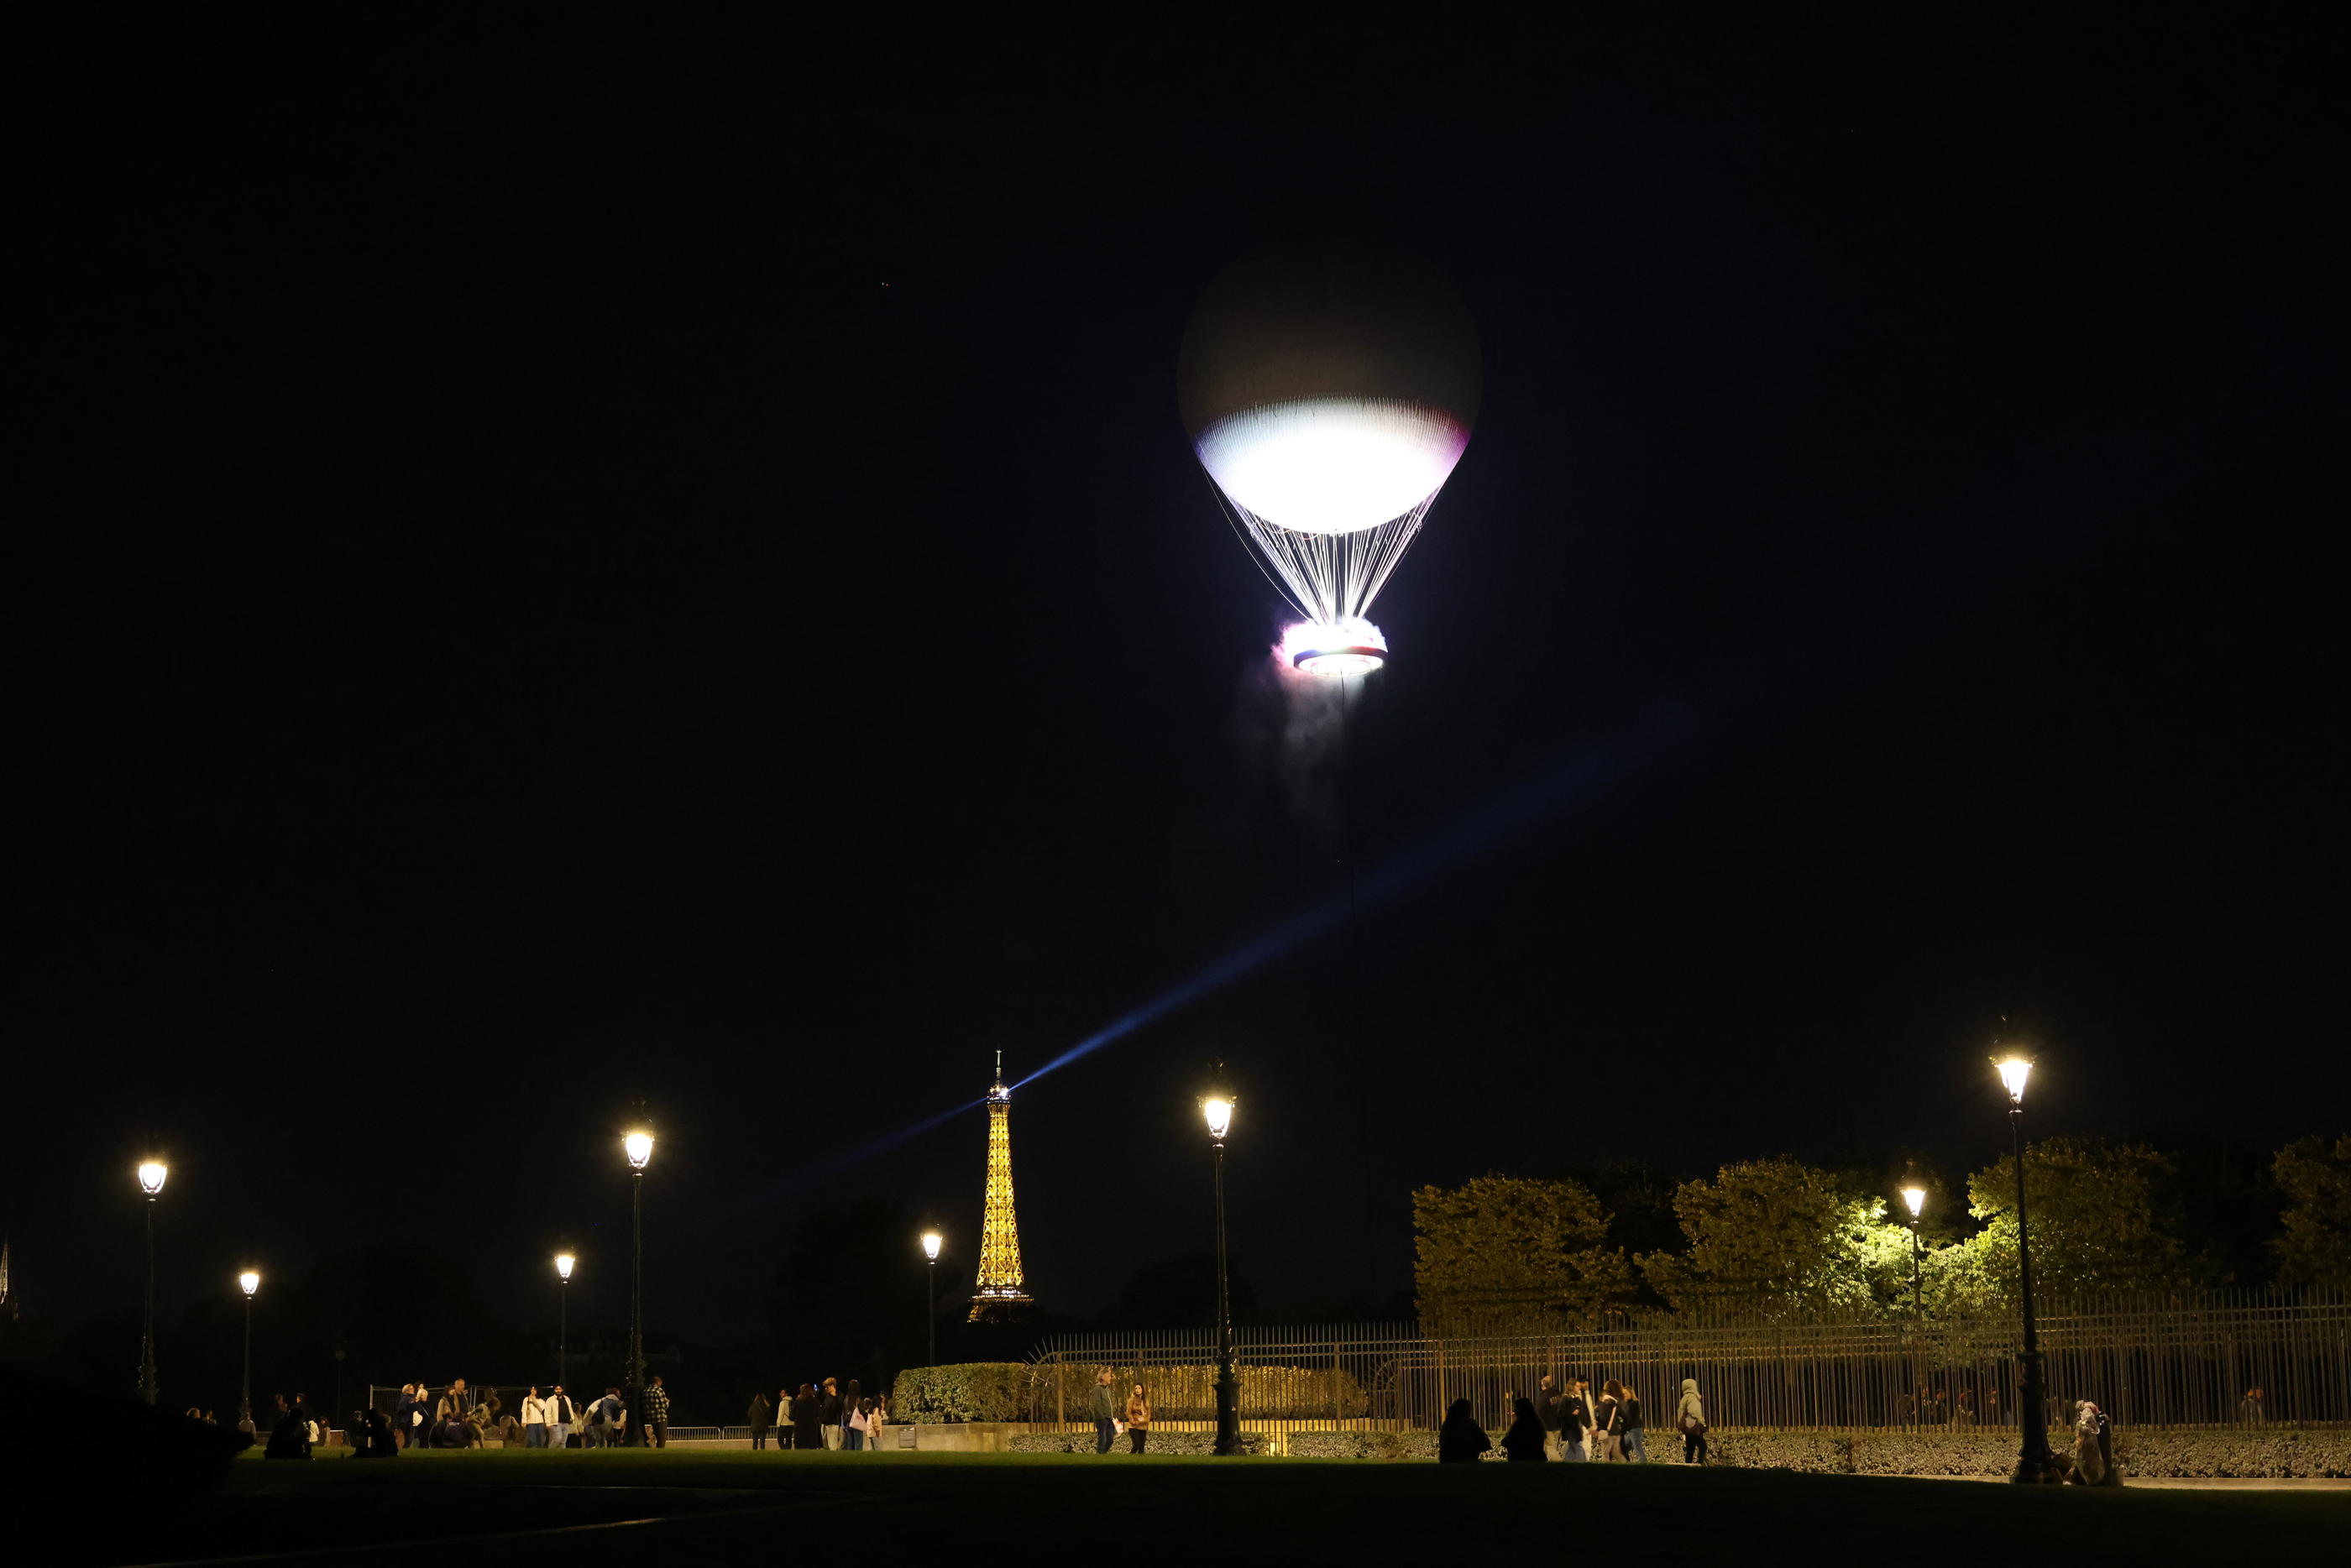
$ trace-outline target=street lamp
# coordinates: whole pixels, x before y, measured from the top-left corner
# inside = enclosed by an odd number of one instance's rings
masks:
[[[628,1133],[622,1141],[632,1172],[632,1248],[631,1329],[629,1351],[629,1446],[643,1445],[643,1372],[642,1334],[642,1177],[653,1153],[653,1137],[649,1131],[639,1129]]]
[[[568,1286],[576,1261],[573,1255],[567,1252],[558,1254],[553,1261],[559,1281],[559,1384],[568,1386]]]
[[[2022,1313],[2022,1348],[2020,1359],[2020,1414],[2022,1429],[2018,1466],[2011,1480],[2032,1484],[2045,1480],[2053,1463],[2047,1441],[2047,1419],[2030,1261],[2024,1155],[2021,1128],[2022,1103],[2033,1064],[2030,1057],[2012,1053],[1994,1060],[2000,1078],[2011,1101],[2010,1116],[2015,1171],[2020,1280]]]
[[[1198,1102],[1214,1149],[1217,1293],[1217,1373],[1216,1388],[1217,1421],[1214,1452],[1222,1457],[1238,1452],[1237,1397],[1228,1283],[1224,1169],[1225,1146],[1236,1107],[1236,1098],[1224,1084],[1222,1063],[1217,1063],[1212,1085]]]
[[[254,1435],[250,1393],[252,1303],[261,1280],[259,1272],[248,1269],[238,1274],[237,1282],[245,1299],[244,1365],[239,1411],[238,1429],[249,1438]]]
[[[935,1268],[943,1245],[943,1235],[935,1230],[925,1232],[921,1238],[921,1245],[927,1261],[926,1272],[926,1321],[929,1366],[937,1366],[935,1344]]]
[[[1920,1228],[1923,1208],[1927,1196],[1926,1189],[1914,1185],[1900,1189],[1900,1194],[1910,1214],[1909,1225],[1913,1241],[1914,1317],[1923,1317]]]
[[[159,1398],[155,1350],[155,1205],[168,1176],[168,1166],[160,1159],[149,1158],[137,1167],[137,1179],[146,1197],[146,1282],[142,1334],[141,1396],[152,1407]]]

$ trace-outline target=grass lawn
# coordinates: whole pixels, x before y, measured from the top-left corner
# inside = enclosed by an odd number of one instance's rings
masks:
[[[1067,1562],[1108,1568],[1136,1562],[1432,1563],[1532,1551],[1547,1561],[1604,1552],[1638,1563],[1729,1565],[1806,1556],[1815,1563],[2120,1562],[2351,1561],[2351,1493],[2098,1490],[1668,1467],[1522,1466],[1182,1458],[709,1452],[555,1453],[496,1450],[407,1455],[388,1463],[241,1461],[225,1488],[136,1541],[115,1543],[99,1560],[123,1563],[298,1552],[282,1560],[379,1562],[489,1552],[501,1565],[643,1553],[647,1561],[789,1559],[810,1548],[959,1564]]]

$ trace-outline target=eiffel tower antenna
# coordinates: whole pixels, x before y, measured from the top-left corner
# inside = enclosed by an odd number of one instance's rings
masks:
[[[982,1246],[968,1322],[1012,1315],[1033,1303],[1026,1292],[1019,1255],[1011,1167],[1008,1118],[1010,1092],[1003,1083],[1002,1051],[998,1049],[996,1078],[987,1096],[988,1118],[987,1170]]]

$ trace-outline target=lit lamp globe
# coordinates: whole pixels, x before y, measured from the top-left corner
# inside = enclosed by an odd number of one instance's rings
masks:
[[[921,1238],[921,1246],[927,1260],[935,1263],[940,1255],[943,1245],[943,1236],[938,1231],[934,1231],[924,1233]]]
[[[1900,1194],[1914,1220],[1921,1216],[1927,1193],[1923,1188],[1913,1186],[1902,1189]]]
[[[163,1188],[168,1175],[168,1168],[164,1161],[151,1159],[141,1162],[137,1169],[138,1180],[142,1190],[151,1198],[157,1196]]]
[[[1217,1092],[1203,1096],[1201,1107],[1209,1135],[1216,1143],[1222,1144],[1227,1138],[1235,1110],[1235,1100],[1228,1093]]]
[[[2031,1058],[2020,1055],[2011,1055],[1996,1061],[1995,1064],[2001,1079],[2013,1104],[2021,1107],[2028,1079],[2033,1065]]]
[[[571,1275],[577,1260],[572,1254],[561,1253],[555,1256],[554,1264],[560,1280],[568,1282]]]
[[[649,1132],[640,1130],[629,1132],[623,1139],[624,1151],[632,1168],[639,1170],[645,1168],[649,1162],[653,1146],[653,1137]]]
[[[249,1300],[255,1296],[262,1278],[256,1271],[247,1270],[238,1275],[238,1284],[245,1297]]]

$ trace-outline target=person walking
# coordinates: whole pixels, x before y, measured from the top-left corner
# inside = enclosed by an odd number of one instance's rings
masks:
[[[843,1442],[843,1412],[841,1394],[836,1379],[828,1376],[823,1382],[820,1406],[823,1447],[829,1450],[840,1450]]]
[[[851,1378],[842,1396],[841,1424],[843,1428],[841,1445],[845,1451],[862,1451],[866,1430],[861,1408],[862,1398],[861,1380]]]
[[[1520,1396],[1512,1400],[1512,1420],[1501,1442],[1508,1460],[1515,1462],[1542,1462],[1548,1459],[1546,1436],[1531,1399]]]
[[[753,1451],[764,1450],[773,1424],[773,1409],[763,1393],[755,1392],[746,1413]]]
[[[1112,1392],[1113,1372],[1108,1366],[1098,1369],[1095,1384],[1091,1392],[1090,1411],[1095,1428],[1097,1455],[1110,1453],[1115,1436],[1116,1411]]]
[[[822,1401],[813,1385],[803,1383],[791,1406],[794,1429],[793,1447],[798,1450],[813,1451],[826,1448],[822,1426]]]
[[[1620,1384],[1612,1381],[1608,1386],[1614,1391],[1618,1401],[1617,1425],[1620,1457],[1629,1462],[1646,1462],[1642,1409],[1637,1397]]]
[[[1676,1427],[1682,1433],[1685,1444],[1684,1463],[1705,1464],[1708,1453],[1707,1436],[1708,1428],[1696,1378],[1685,1378],[1681,1384],[1681,1392],[1676,1413]]]
[[[1469,1400],[1458,1397],[1449,1407],[1438,1436],[1438,1460],[1444,1463],[1474,1462],[1493,1447],[1489,1436],[1476,1422]]]
[[[1130,1452],[1138,1455],[1145,1452],[1152,1411],[1145,1386],[1141,1381],[1135,1381],[1126,1400],[1123,1417],[1130,1442]]]
[[[665,1449],[669,1422],[670,1400],[661,1375],[655,1374],[643,1394],[643,1429],[652,1447]]]
[[[1560,1404],[1560,1419],[1562,1459],[1567,1462],[1587,1462],[1591,1456],[1589,1442],[1592,1425],[1592,1413],[1585,1383],[1579,1379],[1566,1382]]]
[[[1618,1386],[1612,1380],[1605,1380],[1596,1399],[1592,1402],[1592,1434],[1593,1458],[1595,1462],[1609,1462],[1617,1459],[1617,1400],[1609,1391]]]
[[[526,1449],[544,1449],[548,1447],[548,1431],[547,1401],[540,1394],[537,1386],[529,1386],[522,1403],[521,1412],[523,1445]]]

